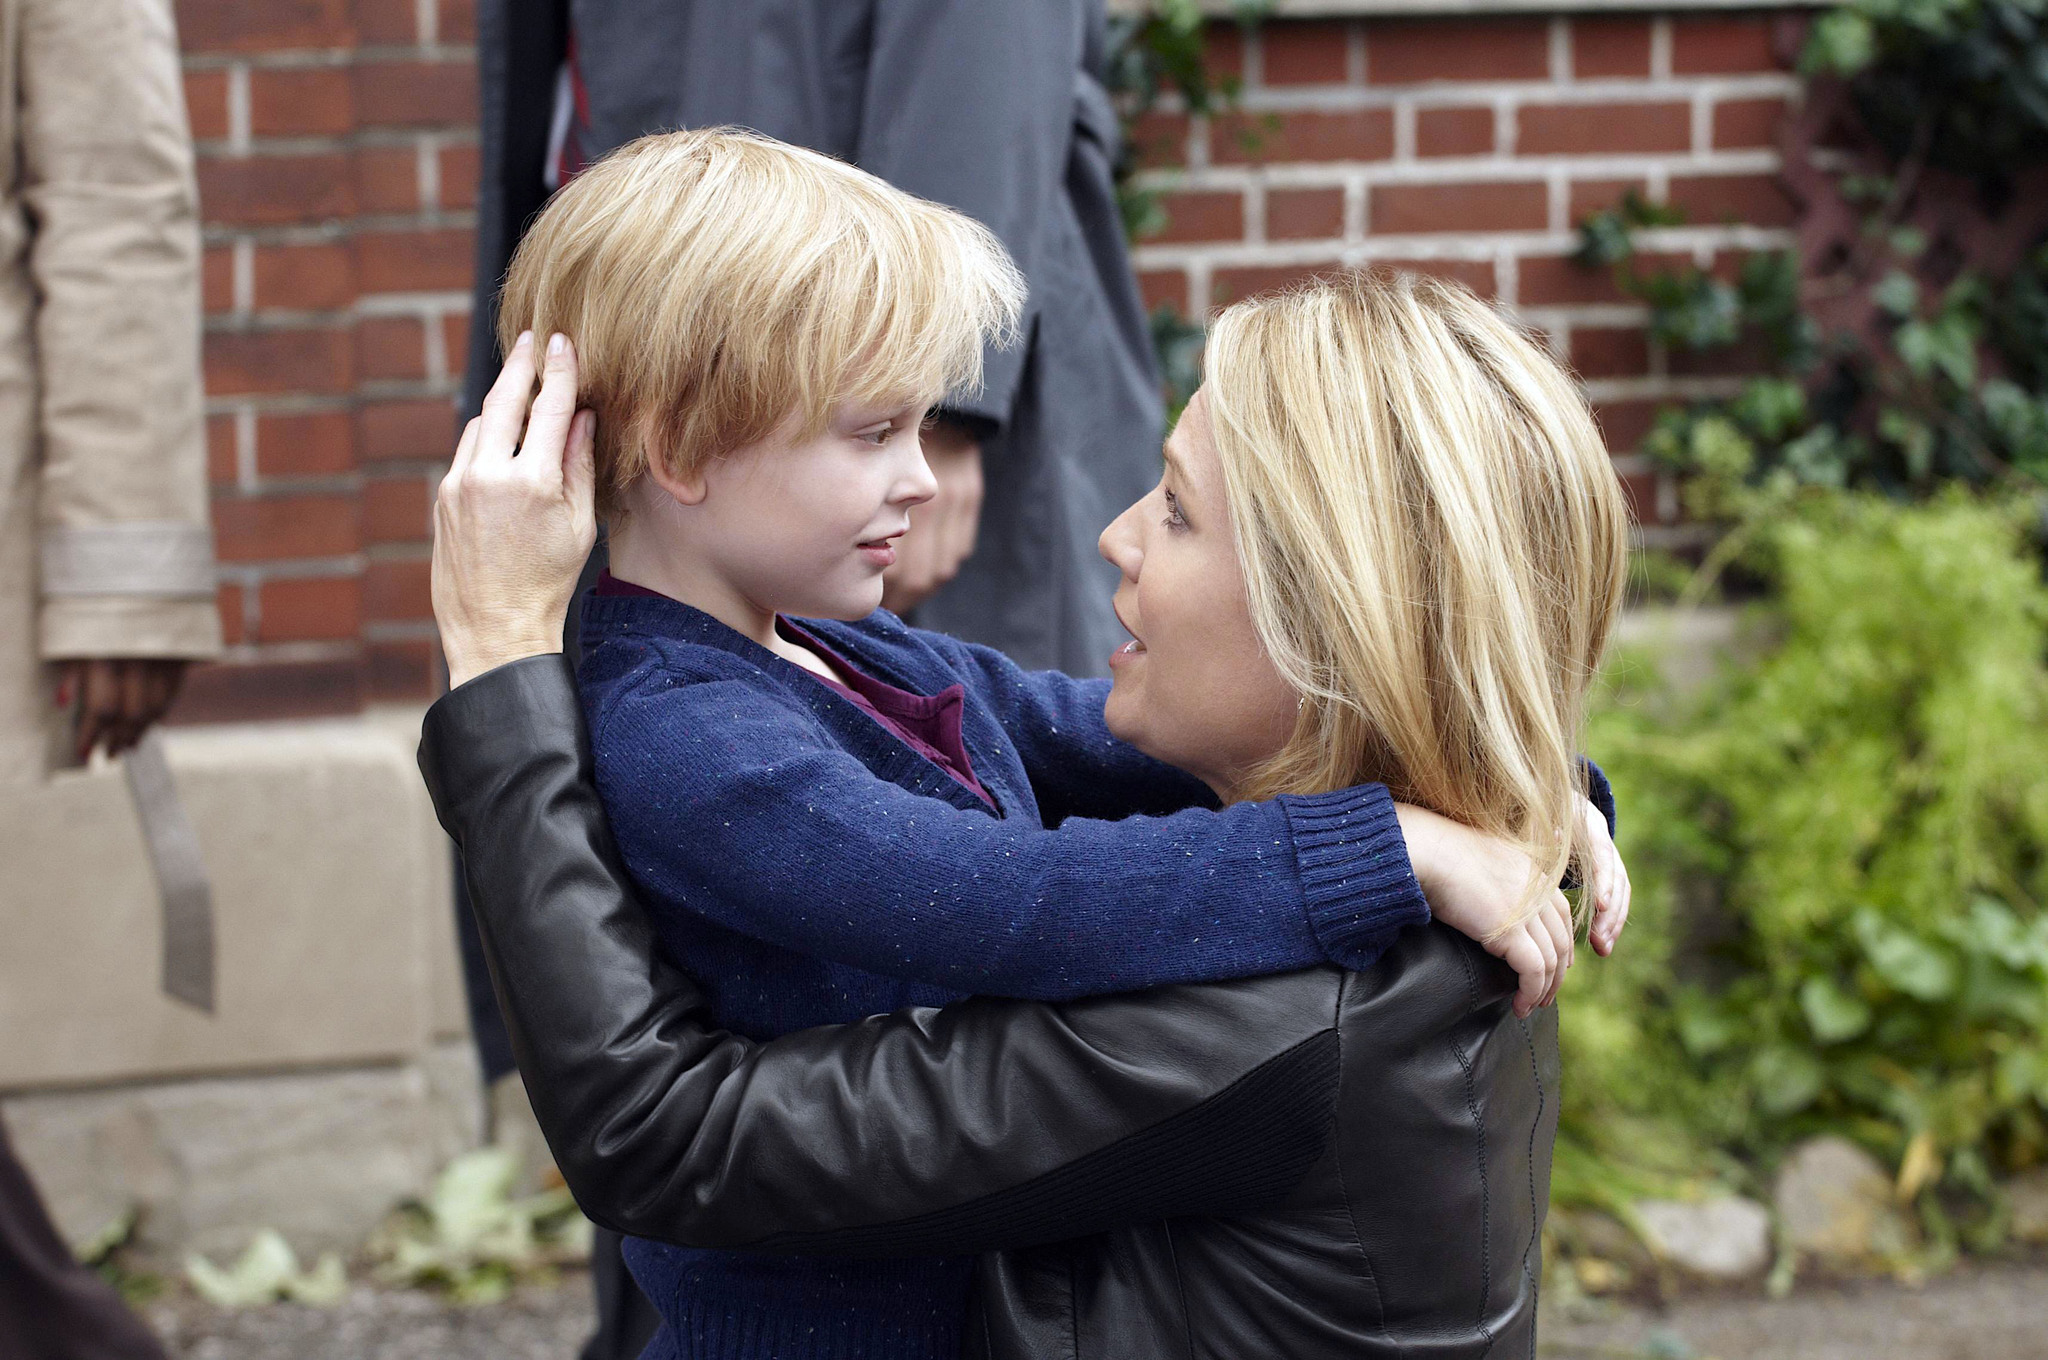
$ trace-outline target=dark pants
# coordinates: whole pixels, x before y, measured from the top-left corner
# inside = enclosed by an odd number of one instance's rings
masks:
[[[631,1278],[619,1250],[620,1235],[600,1227],[595,1234],[590,1266],[598,1313],[598,1328],[581,1353],[581,1360],[636,1360],[658,1327],[659,1316]],[[517,1070],[505,1024],[493,991],[459,859],[455,879],[455,907],[469,1017],[486,1087]],[[608,560],[601,540],[584,569],[566,621],[564,646],[572,661],[579,656],[580,602]]]
[[[166,1360],[166,1353],[149,1328],[125,1307],[117,1293],[99,1276],[77,1262],[52,1225],[36,1191],[7,1140],[4,1124],[0,1124],[0,1355],[10,1360]]]

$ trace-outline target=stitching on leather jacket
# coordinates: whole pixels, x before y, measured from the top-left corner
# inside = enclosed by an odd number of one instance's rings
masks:
[[[1370,1253],[1365,1246],[1358,1229],[1355,1203],[1346,1179],[1341,1151],[1333,1150],[1333,1161],[1341,1202],[1353,1244],[1358,1250],[1366,1284],[1370,1289],[1379,1334],[1388,1345],[1395,1345],[1387,1326],[1386,1309]],[[1346,975],[1338,991],[1337,1017],[1332,1026],[1339,1037],[1340,1067],[1341,1072],[1342,1025],[1341,1021],[1344,1002],[1355,982],[1355,975]]]
[[[1528,1168],[1531,1215],[1531,1233],[1522,1255],[1524,1279],[1531,1293],[1532,1312],[1540,1300],[1540,1271],[1532,1269],[1531,1257],[1539,1240],[1543,1213],[1536,1187],[1537,1141],[1547,1103],[1548,1094],[1542,1080],[1540,1067],[1529,1020],[1523,1017],[1518,1023],[1527,1047],[1538,1098],[1536,1113],[1530,1127]],[[1533,1326],[1530,1331],[1528,1360],[1536,1360],[1536,1335]]]
[[[1491,1211],[1484,1117],[1477,1098],[1476,1082],[1469,1059],[1454,1037],[1447,1037],[1446,1041],[1462,1072],[1468,1109],[1474,1124],[1476,1157],[1481,1199],[1481,1285],[1474,1328],[1487,1340],[1486,1353],[1490,1352],[1495,1335],[1485,1322],[1491,1293]],[[1456,954],[1466,975],[1469,997],[1477,1010],[1478,989],[1469,958],[1462,949]]]

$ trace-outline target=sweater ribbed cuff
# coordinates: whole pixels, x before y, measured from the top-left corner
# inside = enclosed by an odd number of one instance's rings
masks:
[[[1392,798],[1382,785],[1368,785],[1317,795],[1279,798],[1288,818],[1311,929],[1330,961],[1356,970],[1374,962],[1395,931],[1430,920],[1428,905],[1412,869]]]

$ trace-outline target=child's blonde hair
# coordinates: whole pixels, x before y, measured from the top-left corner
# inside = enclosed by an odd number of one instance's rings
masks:
[[[510,266],[500,303],[499,335],[507,352],[520,331],[567,334],[578,347],[582,402],[596,411],[599,515],[617,517],[624,492],[654,457],[677,476],[762,438],[793,417],[801,439],[820,433],[835,402],[926,404],[979,384],[983,343],[1013,336],[1024,299],[1024,282],[992,233],[960,212],[912,197],[847,164],[743,130],[719,128],[652,135],[623,146],[577,176],[553,198],[528,231]]]
[[[1207,339],[1205,394],[1257,633],[1280,672],[1304,698],[1293,739],[1252,778],[1245,797],[1327,791],[1370,780],[1384,782],[1397,797],[1521,844],[1541,869],[1532,891],[1554,883],[1582,846],[1584,782],[1576,754],[1585,698],[1623,594],[1628,546],[1627,505],[1599,433],[1575,384],[1531,341],[1463,288],[1413,276],[1351,275],[1240,303],[1219,315]]]

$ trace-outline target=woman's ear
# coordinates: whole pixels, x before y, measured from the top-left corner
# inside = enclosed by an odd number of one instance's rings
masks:
[[[666,466],[660,458],[650,456],[647,461],[647,475],[661,490],[678,503],[687,506],[696,506],[704,501],[707,491],[707,482],[701,467],[684,474],[679,474]]]

